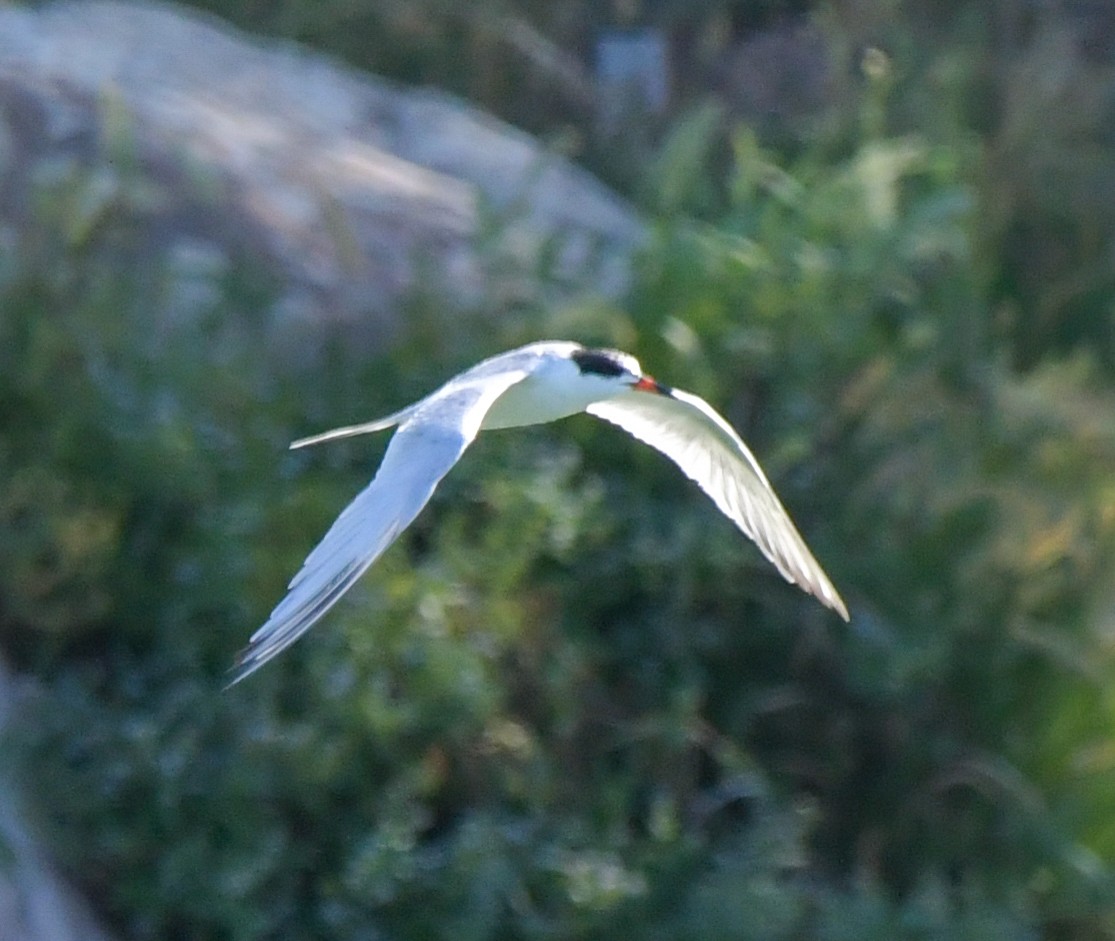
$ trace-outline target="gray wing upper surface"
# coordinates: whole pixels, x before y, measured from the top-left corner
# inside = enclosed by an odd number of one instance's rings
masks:
[[[635,389],[588,406],[587,412],[617,425],[673,460],[758,547],[788,581],[798,585],[848,620],[848,612],[839,595],[803,541],[751,452],[728,423],[701,398],[676,389],[666,396]]]
[[[489,408],[507,389],[527,376],[527,369],[514,369],[474,382],[450,384],[422,401],[401,425],[391,440],[375,478],[342,512],[293,578],[286,594],[237,659],[231,684],[238,682],[285,649],[312,627],[411,523],[431,497],[438,483],[457,461],[475,437]]]

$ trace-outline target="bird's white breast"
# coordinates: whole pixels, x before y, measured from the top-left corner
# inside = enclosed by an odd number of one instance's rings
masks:
[[[538,368],[520,382],[510,387],[491,407],[481,425],[482,429],[508,428],[546,423],[584,411],[589,404],[614,395],[624,387],[614,379],[582,375],[576,365],[568,359],[555,357],[540,364]]]

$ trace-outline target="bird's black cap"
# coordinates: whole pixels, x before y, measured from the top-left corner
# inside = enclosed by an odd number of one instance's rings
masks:
[[[573,352],[571,357],[583,374],[592,374],[611,377],[622,375],[629,370],[629,366],[625,364],[619,354],[609,350],[583,348]]]

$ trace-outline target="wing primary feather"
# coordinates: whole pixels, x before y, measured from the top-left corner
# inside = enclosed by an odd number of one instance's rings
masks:
[[[227,686],[231,687],[253,672],[292,643],[330,609],[366,569],[367,565],[351,564],[329,583],[324,590],[300,606],[296,612],[285,617],[280,628],[260,642],[252,644],[237,657],[231,678]]]
[[[632,389],[588,406],[587,412],[619,426],[672,459],[757,546],[787,580],[811,594],[846,620],[850,619],[845,604],[797,530],[753,455],[731,426],[711,406],[697,396],[675,389],[663,394]]]

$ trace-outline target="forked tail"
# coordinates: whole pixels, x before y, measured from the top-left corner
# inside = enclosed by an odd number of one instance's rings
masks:
[[[336,428],[325,432],[295,440],[289,445],[289,449],[297,449],[337,439],[385,430],[399,424],[408,418],[413,408],[407,408],[386,417],[364,423]]]

